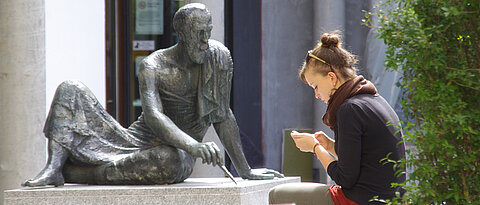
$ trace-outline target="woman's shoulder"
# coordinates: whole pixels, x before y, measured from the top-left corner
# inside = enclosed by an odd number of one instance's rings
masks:
[[[379,119],[383,122],[392,121],[390,120],[398,121],[398,117],[393,109],[383,97],[377,94],[376,95],[366,94],[360,94],[362,95],[357,95],[350,98],[344,101],[344,103],[340,106],[338,114],[342,113],[344,115],[359,115],[363,120],[372,119]]]
[[[347,109],[353,107],[361,107],[367,105],[373,101],[377,101],[380,96],[378,94],[374,95],[368,94],[359,94],[361,95],[356,95],[349,98],[345,100],[344,101],[340,106],[339,109]]]
[[[358,114],[362,113],[366,114],[368,113],[377,112],[380,110],[385,110],[385,109],[390,107],[386,101],[381,96],[377,94],[373,95],[369,94],[360,94],[347,99],[341,104],[338,110],[338,114]]]
[[[367,103],[369,101],[376,100],[380,100],[381,97],[383,99],[378,93],[373,95],[371,94],[361,94],[353,96],[345,100],[344,103],[348,103],[357,104]]]

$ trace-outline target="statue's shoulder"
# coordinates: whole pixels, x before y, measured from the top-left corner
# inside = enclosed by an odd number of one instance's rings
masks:
[[[140,64],[140,69],[144,69],[159,70],[165,69],[169,67],[168,65],[170,60],[169,59],[166,55],[167,49],[162,49],[155,51],[143,59]]]
[[[209,39],[209,42],[208,40],[210,50],[216,53],[222,54],[230,56],[230,52],[228,48],[225,45],[218,41],[217,40]]]
[[[214,61],[217,65],[221,65],[219,67],[224,70],[232,70],[233,68],[233,63],[231,55],[229,49],[220,42],[217,41],[212,39],[209,39],[209,44],[210,56],[212,57],[213,63]]]

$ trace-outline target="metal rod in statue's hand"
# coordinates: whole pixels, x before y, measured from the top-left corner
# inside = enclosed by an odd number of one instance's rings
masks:
[[[227,169],[224,165],[221,165],[220,167],[231,180],[237,185],[237,183],[235,179],[234,179],[232,175]]]

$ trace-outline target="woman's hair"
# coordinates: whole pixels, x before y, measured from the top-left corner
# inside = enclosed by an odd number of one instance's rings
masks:
[[[314,69],[314,73],[319,73],[323,76],[327,75],[333,69],[336,75],[340,75],[344,79],[348,79],[356,75],[356,70],[355,65],[357,61],[355,56],[346,50],[341,47],[341,40],[339,35],[339,31],[334,31],[330,33],[324,33],[321,37],[321,41],[317,43],[315,47],[310,53],[326,62],[323,62],[318,60],[313,57],[307,57],[301,68],[299,72],[299,77],[303,82],[307,83],[305,77],[305,73],[307,69]]]

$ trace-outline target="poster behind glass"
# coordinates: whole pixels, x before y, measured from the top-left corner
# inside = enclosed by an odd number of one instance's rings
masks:
[[[136,8],[135,29],[135,34],[142,35],[160,35],[164,33],[164,17],[163,13],[164,9],[164,4],[163,0],[136,0],[136,5],[135,3]]]

